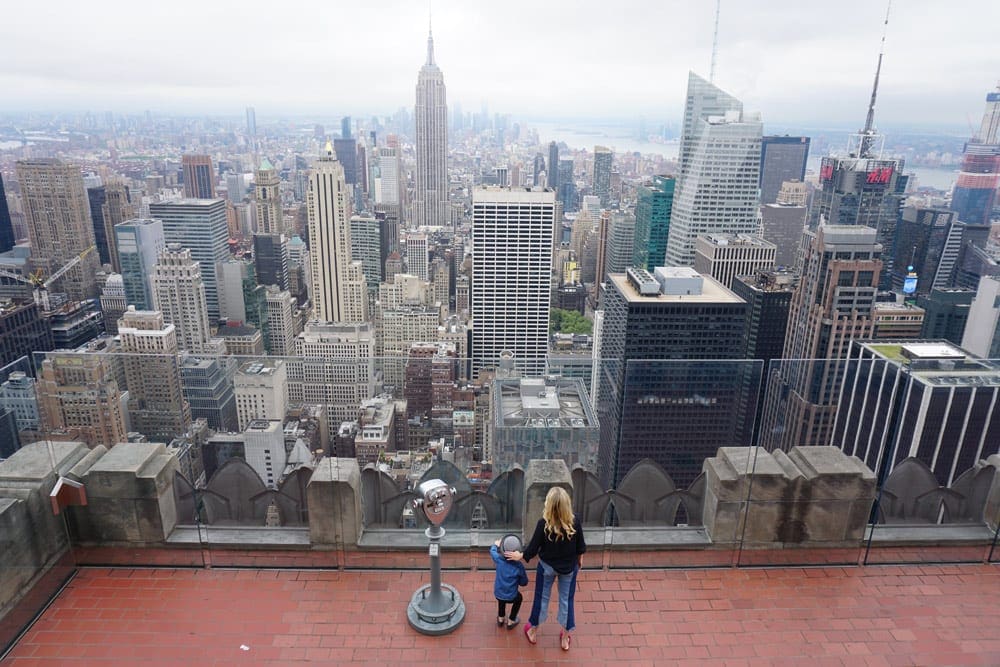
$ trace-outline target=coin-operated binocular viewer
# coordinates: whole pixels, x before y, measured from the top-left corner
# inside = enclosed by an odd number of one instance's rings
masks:
[[[465,615],[465,604],[455,587],[441,583],[440,540],[446,534],[442,526],[454,503],[455,489],[438,478],[421,483],[416,490],[418,498],[414,500],[415,509],[422,510],[430,525],[424,532],[429,539],[429,551],[431,574],[430,583],[420,587],[413,596],[408,606],[407,613],[409,624],[419,632],[429,635],[442,635],[451,632],[461,624]]]

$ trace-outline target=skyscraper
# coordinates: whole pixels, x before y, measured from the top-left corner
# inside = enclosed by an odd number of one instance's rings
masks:
[[[416,225],[444,225],[447,219],[446,212],[448,196],[447,155],[447,113],[446,90],[442,72],[434,61],[433,38],[429,31],[427,46],[427,60],[418,75],[415,110],[416,156],[414,207]]]
[[[702,121],[713,116],[724,116],[731,111],[743,111],[743,103],[708,81],[690,71],[689,75],[678,159],[681,176],[686,172],[702,132]]]
[[[369,323],[342,324],[311,321],[295,339],[295,357],[288,360],[289,401],[294,405],[322,405],[327,408],[330,424],[337,424],[355,419],[359,405],[375,394],[375,336]]]
[[[37,388],[42,430],[48,438],[82,441],[92,448],[101,445],[111,447],[126,440],[126,430],[123,412],[123,393],[116,379],[113,359],[107,355],[75,353],[49,353],[43,361]]]
[[[883,53],[880,52],[864,128],[850,138],[848,157],[824,157],[821,163],[820,188],[816,193],[809,213],[809,228],[816,229],[819,224],[836,225],[855,225],[873,228],[884,251],[882,255],[884,266],[879,287],[885,290],[890,288],[894,266],[896,228],[903,204],[908,177],[902,174],[904,164],[902,160],[881,158],[881,136],[874,127],[874,112]]]
[[[500,189],[474,189],[473,198],[473,242],[472,317],[474,321],[472,348],[474,374],[497,366],[502,352],[513,352],[515,366],[528,376],[544,373],[548,339],[553,227],[555,223],[555,195],[552,191]]]
[[[557,190],[560,182],[558,173],[559,163],[559,149],[556,141],[550,141],[548,149],[547,180],[547,187],[553,190]]]
[[[267,286],[265,297],[268,323],[267,332],[264,342],[266,351],[271,355],[278,356],[291,355],[294,351],[294,339],[297,334],[295,312],[297,304],[295,298],[286,290],[280,290],[274,286]]]
[[[903,341],[854,341],[851,348],[851,361],[847,369],[831,444],[862,460],[872,471],[887,472],[907,458],[916,458],[929,468],[941,486],[950,488],[954,481],[979,461],[997,453],[1000,448],[1000,421],[994,406],[1000,403],[1000,377],[994,364],[987,363],[959,348],[940,341]]]
[[[653,177],[652,182],[637,187],[637,201],[635,210],[636,224],[632,265],[652,272],[662,261],[666,252],[676,180],[673,176],[658,175]]]
[[[963,226],[957,223],[955,212],[940,208],[919,206],[905,208],[897,227],[892,289],[901,292],[911,267],[917,278],[916,294],[927,295],[932,288],[949,288],[952,283],[955,267],[961,248]]]
[[[0,174],[0,253],[9,251],[14,247],[16,240],[13,225],[6,198],[2,174]]]
[[[423,233],[410,233],[406,235],[406,260],[407,272],[425,281],[429,280],[429,248],[427,235]]]
[[[971,224],[987,224],[990,219],[1000,178],[1000,114],[1000,86],[997,91],[989,93],[986,100],[986,108],[980,128],[965,146],[964,157],[961,171],[953,192],[951,207],[956,213],[961,222]]]
[[[785,181],[795,181],[804,182],[810,142],[810,137],[794,136],[776,136],[771,135],[762,137],[762,146],[760,176],[761,204],[770,204],[775,202],[779,191]]]
[[[229,259],[228,232],[226,217],[226,203],[220,199],[184,199],[180,200],[150,204],[150,217],[162,220],[165,243],[176,243],[189,250],[193,260],[199,263],[207,301],[209,321],[216,322],[219,317],[219,309],[216,265]]]
[[[255,114],[255,108],[249,105],[246,109],[246,127],[248,136],[255,140],[257,134],[257,130]]]
[[[399,149],[394,147],[383,147],[377,149],[376,155],[372,162],[372,198],[376,204],[399,206],[402,200],[401,192],[402,182],[400,177],[401,171],[399,153]]]
[[[923,309],[925,313],[921,335],[922,340],[946,340],[958,346],[962,344],[971,305],[976,294],[974,290],[947,288],[932,288],[928,294],[917,296],[917,306]]]
[[[574,162],[572,158],[560,158],[558,164],[557,174],[558,190],[557,199],[562,205],[564,211],[571,212],[578,210],[577,191],[574,175]]]
[[[991,276],[982,276],[975,297],[971,304],[962,342],[962,347],[976,355],[988,359],[1000,359],[1000,278]]]
[[[194,261],[190,250],[171,242],[159,255],[151,277],[154,309],[162,313],[164,321],[175,326],[179,350],[195,353],[210,352],[210,329],[206,298],[206,290],[198,262]]]
[[[350,198],[342,167],[336,157],[329,141],[324,154],[316,162],[310,176],[307,204],[312,275],[312,298],[315,319],[324,322],[361,322],[367,320],[367,293],[361,263],[351,261]]]
[[[377,293],[382,274],[381,227],[379,220],[375,217],[370,215],[354,215],[350,217],[351,237],[351,256],[353,261],[361,262],[362,270],[369,293]]]
[[[182,163],[184,194],[185,198],[204,199],[212,199],[216,198],[215,179],[215,173],[212,162],[211,157],[207,155],[182,155]]]
[[[357,143],[355,139],[351,138],[340,138],[334,140],[334,151],[338,160],[343,168],[345,181],[349,185],[354,186],[359,182],[357,164]]]
[[[121,270],[118,260],[114,227],[121,222],[134,218],[134,208],[131,203],[128,189],[122,182],[109,182],[111,183],[87,189],[92,223],[101,264],[110,264],[117,273]]]
[[[183,396],[177,355],[178,349],[175,325],[164,322],[163,314],[158,311],[140,311],[130,306],[119,321],[118,326],[127,387],[129,392],[128,407],[132,429],[141,433],[151,440],[167,442],[186,433],[191,421],[190,406]]]
[[[609,148],[602,146],[595,146],[594,151],[593,180],[593,194],[599,197],[601,207],[606,208],[609,206],[611,193],[611,174],[614,154]]]
[[[766,203],[761,206],[761,236],[776,246],[775,264],[779,267],[794,267],[797,261],[807,214],[806,199],[806,184],[801,182],[787,181],[782,184],[774,203]]]
[[[691,266],[694,260],[695,236],[708,233],[753,234],[758,232],[759,179],[762,127],[759,114],[744,114],[742,104],[710,83],[692,73],[689,77],[687,100],[679,159],[681,168],[674,198],[665,261],[668,266]]]
[[[256,277],[260,285],[275,285],[283,289],[289,289],[289,267],[288,242],[284,234],[255,234],[253,239],[254,247],[254,260]]]
[[[254,199],[256,207],[257,232],[261,234],[279,234],[284,232],[284,227],[280,187],[281,180],[277,172],[266,157],[261,162],[255,174],[254,191]]]
[[[609,275],[602,305],[604,310],[596,384],[601,435],[598,466],[602,484],[617,485],[631,468],[643,458],[651,458],[663,467],[679,488],[687,488],[701,472],[703,461],[721,446],[747,446],[751,440],[754,410],[747,400],[755,383],[742,371],[752,371],[753,363],[705,361],[733,359],[734,351],[741,349],[747,303],[710,277],[702,276],[689,267],[656,268],[655,277],[643,269],[629,268],[626,273]]]
[[[34,269],[42,272],[43,277],[49,277],[95,244],[95,236],[89,212],[88,198],[79,166],[70,165],[55,159],[45,158],[17,161],[16,167],[32,252],[31,263]],[[54,291],[64,291],[73,301],[97,297],[99,287],[96,276],[100,260],[96,252],[88,252],[79,263],[64,274],[53,287]]]
[[[702,274],[711,276],[731,290],[737,276],[753,275],[760,271],[774,269],[776,248],[774,244],[758,236],[746,234],[737,235],[721,234],[707,234],[697,236],[694,269]]]
[[[874,331],[874,306],[882,264],[882,246],[878,243],[876,230],[858,225],[821,225],[817,232],[805,232],[809,242],[805,255],[801,278],[792,296],[782,364],[770,372],[768,398],[772,400],[764,409],[761,440],[768,449],[788,449],[794,446],[829,445],[840,385],[851,340],[872,338]]]
[[[616,211],[610,215],[608,232],[606,237],[603,270],[600,277],[603,281],[608,273],[624,273],[626,269],[632,266],[632,259],[634,255],[634,243],[636,220],[634,216],[626,213]]]
[[[123,281],[127,304],[135,306],[137,310],[150,310],[153,306],[151,276],[159,254],[165,247],[165,240],[162,221],[155,219],[134,219],[117,224],[114,229],[118,259]]]

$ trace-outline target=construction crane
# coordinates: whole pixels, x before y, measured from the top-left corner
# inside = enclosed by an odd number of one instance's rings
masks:
[[[50,311],[48,288],[68,271],[80,263],[88,254],[96,249],[96,245],[91,245],[46,279],[40,270],[36,270],[27,277],[0,269],[0,276],[16,280],[32,287],[35,303],[41,306],[44,311]]]

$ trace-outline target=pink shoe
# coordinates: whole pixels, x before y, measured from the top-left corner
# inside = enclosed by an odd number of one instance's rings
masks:
[[[532,629],[530,622],[525,624],[524,629],[524,633],[529,643],[533,644],[537,644],[537,638],[533,639],[529,633],[529,630]]]
[[[564,633],[563,631],[560,631],[560,646],[562,650],[567,651],[570,649],[572,636],[568,633]],[[565,645],[563,641],[565,635]]]

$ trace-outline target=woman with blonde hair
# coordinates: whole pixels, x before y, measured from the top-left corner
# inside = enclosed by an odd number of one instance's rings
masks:
[[[562,487],[552,487],[546,495],[542,517],[536,525],[534,533],[524,552],[514,551],[505,554],[509,559],[527,561],[535,556],[539,557],[536,573],[534,597],[529,621],[524,627],[525,636],[532,645],[536,643],[537,628],[547,617],[553,581],[557,579],[559,600],[557,619],[563,629],[560,633],[560,645],[563,650],[569,650],[571,643],[571,633],[575,626],[574,603],[577,574],[582,564],[582,555],[586,550],[582,527],[579,520],[574,516],[569,494]]]

